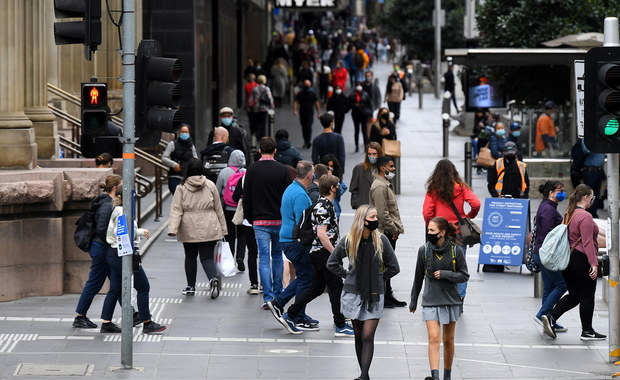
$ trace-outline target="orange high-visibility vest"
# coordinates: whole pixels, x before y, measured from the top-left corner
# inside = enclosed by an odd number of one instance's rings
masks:
[[[501,158],[496,160],[497,182],[495,186],[496,191],[501,194],[503,187],[503,180],[505,172],[504,161],[505,159]],[[517,160],[517,163],[521,177],[521,191],[524,192],[527,188],[525,178],[526,167],[527,165],[523,162]]]

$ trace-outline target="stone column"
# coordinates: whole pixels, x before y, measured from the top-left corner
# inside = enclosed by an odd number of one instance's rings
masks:
[[[46,33],[51,33],[53,27],[48,24],[46,12],[51,12],[53,2],[34,0],[24,0],[25,14],[24,31],[25,45],[25,55],[29,58],[25,60],[25,84],[24,88],[25,102],[25,113],[32,122],[35,132],[35,139],[37,146],[38,159],[44,159],[57,158],[58,144],[58,134],[54,116],[47,106],[47,48]]]
[[[24,68],[25,60],[24,39],[22,35],[24,16],[24,0],[2,0],[3,9],[0,13],[0,95],[0,147],[0,168],[22,168],[31,169],[35,167],[37,158],[37,147],[34,137],[34,130],[31,122],[24,112],[24,91],[25,79]]]

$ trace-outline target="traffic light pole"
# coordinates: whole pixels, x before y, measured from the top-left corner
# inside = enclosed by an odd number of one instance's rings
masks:
[[[121,140],[123,144],[123,212],[127,217],[129,235],[133,244],[134,223],[132,215],[132,192],[134,188],[135,152],[135,104],[134,100],[135,94],[135,0],[124,0],[123,4],[122,17],[122,55],[123,75],[122,79],[123,85],[123,136]],[[122,287],[121,364],[123,369],[133,369],[133,309],[131,304],[132,272],[132,255],[122,256]]]
[[[614,362],[620,360],[620,290],[618,287],[620,274],[619,247],[620,240],[619,221],[620,204],[619,177],[620,166],[618,153],[611,153],[607,155],[607,173],[608,195],[609,208],[611,217],[611,239],[606,240],[612,242],[608,248],[608,253],[610,261],[610,272],[608,278],[609,288],[608,299],[609,321],[609,361]],[[618,19],[614,17],[607,17],[604,21],[604,47],[620,47]]]

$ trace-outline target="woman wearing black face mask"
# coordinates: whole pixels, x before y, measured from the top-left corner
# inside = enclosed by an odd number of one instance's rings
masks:
[[[397,138],[394,124],[390,119],[390,111],[384,107],[380,107],[377,114],[377,120],[371,125],[370,130],[370,141],[374,141],[381,144],[383,139],[396,140]]]
[[[428,224],[426,236],[427,242],[419,248],[414,281],[411,294],[410,312],[414,313],[417,309],[418,299],[424,281],[424,290],[421,303],[423,308],[422,315],[427,327],[429,343],[428,348],[429,361],[431,372],[431,379],[439,380],[439,348],[441,341],[441,328],[443,324],[444,366],[444,380],[450,380],[452,363],[454,356],[454,339],[456,323],[460,316],[460,306],[462,302],[457,284],[467,281],[469,277],[466,261],[458,242],[455,226],[442,217],[435,217]]]
[[[335,274],[345,279],[341,300],[341,310],[345,316],[351,318],[355,335],[355,347],[357,359],[362,373],[356,380],[364,380],[369,379],[369,368],[372,360],[374,349],[374,335],[380,319],[383,315],[384,295],[384,281],[399,273],[400,269],[396,257],[388,239],[377,230],[378,222],[376,209],[368,205],[362,205],[356,211],[350,232],[338,244],[328,259],[327,268]],[[343,266],[342,259],[348,257],[349,265],[347,271]]]

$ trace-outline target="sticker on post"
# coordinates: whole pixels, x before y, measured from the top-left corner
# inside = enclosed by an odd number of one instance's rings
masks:
[[[118,256],[122,256],[129,255],[133,254],[133,247],[132,243],[130,239],[126,221],[126,216],[123,214],[118,217],[117,222],[117,241],[118,245],[117,249],[118,253]]]

